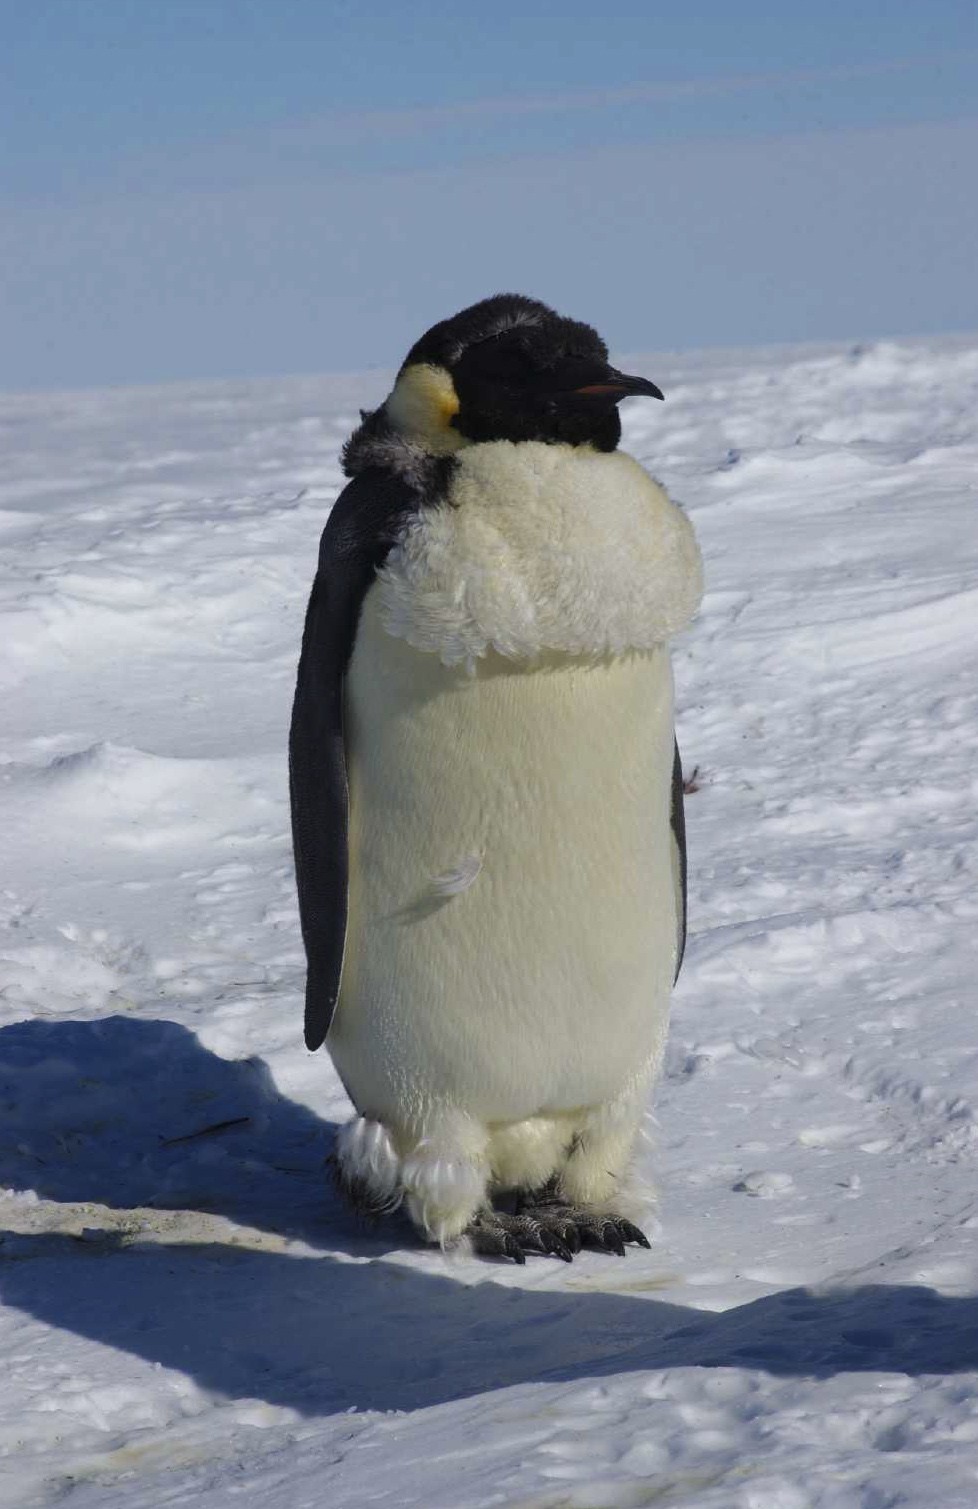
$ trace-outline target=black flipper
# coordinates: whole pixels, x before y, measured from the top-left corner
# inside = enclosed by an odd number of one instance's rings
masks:
[[[317,1049],[326,1037],[338,997],[347,923],[348,855],[348,785],[343,733],[344,678],[352,653],[363,598],[396,538],[400,525],[419,508],[420,494],[396,473],[373,467],[356,475],[336,500],[321,538],[318,567],[306,616],[289,740],[289,767],[293,841],[302,934],[308,961],[305,1014],[305,1042],[310,1049]]]
[[[676,741],[674,751],[670,823],[676,852],[677,956],[674,983],[678,978],[686,947],[687,883],[687,862],[684,805],[684,781],[678,742]]]

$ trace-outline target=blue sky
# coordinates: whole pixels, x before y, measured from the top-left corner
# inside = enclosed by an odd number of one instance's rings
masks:
[[[978,7],[973,0],[672,3],[465,6],[273,0],[0,0],[0,387],[17,389],[393,366],[423,327],[465,303],[506,286],[532,293],[597,324],[619,351],[978,329]]]

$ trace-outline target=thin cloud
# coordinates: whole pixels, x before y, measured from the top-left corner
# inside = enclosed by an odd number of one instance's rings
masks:
[[[620,105],[665,103],[679,100],[721,97],[737,93],[762,92],[904,74],[949,60],[952,54],[942,53],[859,64],[669,81],[652,81],[606,89],[594,89],[539,95],[483,98],[469,101],[386,110],[374,110],[331,113],[277,126],[264,133],[264,141],[297,147],[347,146],[420,134],[470,120],[497,120],[604,109]],[[978,56],[978,52],[953,53],[955,61]]]

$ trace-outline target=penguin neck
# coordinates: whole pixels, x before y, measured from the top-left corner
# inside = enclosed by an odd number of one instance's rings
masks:
[[[354,478],[368,471],[379,470],[392,474],[407,484],[419,496],[419,501],[434,502],[444,497],[448,487],[453,466],[452,454],[431,452],[421,437],[413,437],[391,424],[385,405],[375,411],[362,411],[362,422],[345,443],[342,453],[343,470],[348,477]]]

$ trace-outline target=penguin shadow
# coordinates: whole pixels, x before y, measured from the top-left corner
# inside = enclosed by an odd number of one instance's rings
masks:
[[[383,1250],[385,1243],[353,1217],[334,1189],[327,1165],[337,1127],[279,1093],[267,1066],[257,1058],[226,1060],[206,1049],[192,1032],[175,1022],[115,1016],[88,1021],[25,1021],[0,1030],[0,1187],[33,1191],[48,1201],[104,1204],[117,1211],[138,1208],[191,1211],[220,1216],[311,1245],[368,1253]]]
[[[264,1066],[220,1061],[176,1024],[114,1018],[92,1023],[24,1023],[0,1033],[0,1179],[9,1187],[34,1190],[50,1199],[217,1210],[268,1231],[329,1237],[333,1255],[306,1255],[217,1242],[84,1242],[63,1233],[0,1241],[0,1299],[48,1324],[190,1375],[199,1385],[229,1398],[257,1398],[316,1417],[344,1410],[418,1409],[521,1383],[599,1378],[622,1372],[681,1367],[746,1367],[781,1376],[825,1377],[841,1372],[950,1373],[978,1368],[978,1298],[947,1299],[924,1287],[865,1287],[833,1292],[785,1291],[717,1315],[639,1295],[564,1288],[536,1290],[495,1282],[493,1264],[460,1264],[460,1277],[436,1253],[419,1253],[416,1265],[384,1260],[400,1232],[348,1240],[334,1197],[324,1195],[322,1160],[329,1143],[330,1126],[278,1094]],[[624,1260],[604,1256],[610,1285],[625,1274]],[[225,1157],[197,1159],[197,1152],[226,1143]],[[186,1135],[232,1121],[214,1136]],[[188,1125],[188,1098],[201,1120]]]

